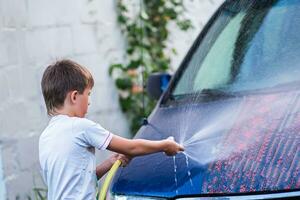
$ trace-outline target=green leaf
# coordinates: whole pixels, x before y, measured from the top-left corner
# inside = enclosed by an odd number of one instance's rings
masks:
[[[178,53],[176,49],[174,48],[171,49],[173,54],[178,55]]]
[[[118,19],[117,17],[119,23],[123,24],[127,24],[126,23],[128,20],[129,19],[121,15],[119,17],[118,15]]]
[[[130,97],[126,98],[122,99],[124,98],[119,98],[120,105],[123,112],[125,112],[130,111],[130,107],[131,108],[133,103],[134,103]]]
[[[124,68],[122,64],[112,64],[109,68],[109,75],[111,76],[113,71],[118,68],[119,69],[124,70]]]
[[[142,11],[140,15],[141,18],[145,20],[148,20],[149,18],[149,17],[145,11]]]
[[[189,29],[193,27],[191,21],[189,20],[184,20],[182,21],[178,21],[177,24],[181,30],[186,31]]]
[[[118,88],[122,90],[130,89],[132,86],[133,85],[131,79],[129,78],[117,78],[115,82],[117,87]]]
[[[141,64],[141,60],[131,60],[131,61],[127,66],[128,69],[134,69],[138,68]]]

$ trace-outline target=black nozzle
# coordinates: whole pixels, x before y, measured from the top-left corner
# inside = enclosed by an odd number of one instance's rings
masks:
[[[143,126],[145,126],[149,124],[148,120],[146,119],[148,118],[143,118],[142,123]]]

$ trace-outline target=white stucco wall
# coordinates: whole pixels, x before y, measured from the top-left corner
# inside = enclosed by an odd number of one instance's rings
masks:
[[[39,173],[38,154],[38,137],[49,120],[47,116],[40,88],[40,82],[42,74],[47,65],[60,58],[70,58],[89,68],[94,75],[95,83],[88,118],[98,122],[111,131],[124,136],[129,136],[129,129],[124,116],[119,109],[117,92],[112,81],[107,74],[109,64],[117,60],[121,60],[124,53],[124,42],[117,25],[114,1],[89,0],[54,0],[50,1],[44,0],[0,0],[0,84],[1,88],[0,97],[0,136],[2,163],[0,175],[3,179],[0,183],[0,200],[3,196],[3,190],[8,199],[14,199],[18,194],[23,200],[34,186],[43,186]],[[170,47],[175,47],[178,51],[178,55],[172,57],[172,67],[176,69],[182,58],[203,25],[222,0],[202,0],[194,1],[186,0],[187,16],[194,22],[195,28],[187,33],[178,31],[174,25],[170,24],[171,33],[170,40]],[[101,156],[97,155],[99,160]]]

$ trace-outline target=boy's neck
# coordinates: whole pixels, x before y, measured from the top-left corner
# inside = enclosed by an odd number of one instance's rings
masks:
[[[71,109],[66,107],[63,107],[59,109],[56,109],[54,115],[66,115],[70,117],[76,117],[76,113]]]

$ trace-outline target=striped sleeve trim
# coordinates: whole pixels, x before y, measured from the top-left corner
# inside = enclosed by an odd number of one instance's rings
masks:
[[[103,144],[97,149],[102,150],[106,149],[110,142],[113,136],[113,134],[109,132],[109,133],[106,138]]]

